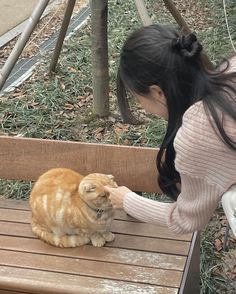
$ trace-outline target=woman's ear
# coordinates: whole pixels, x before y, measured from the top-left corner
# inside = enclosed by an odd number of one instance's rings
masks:
[[[153,98],[159,102],[163,102],[166,106],[166,100],[163,90],[157,85],[153,85],[149,87],[149,95]]]

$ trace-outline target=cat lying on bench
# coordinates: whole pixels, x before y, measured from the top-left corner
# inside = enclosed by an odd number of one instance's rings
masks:
[[[101,247],[107,242],[114,240],[114,233],[108,232],[113,218],[114,212],[112,208],[108,193],[104,191],[104,186],[109,184],[112,188],[117,186],[112,175],[108,175],[96,173],[90,174],[85,177],[69,169],[61,168],[56,168],[48,171],[39,177],[32,190],[29,201],[32,212],[32,223],[31,221],[32,230],[40,239],[52,245],[59,247],[74,247],[83,245],[91,242],[94,246]]]

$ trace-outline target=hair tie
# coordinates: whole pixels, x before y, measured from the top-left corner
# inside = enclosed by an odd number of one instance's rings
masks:
[[[197,55],[202,51],[202,46],[198,41],[196,36],[192,33],[191,34],[180,36],[176,38],[175,37],[172,41],[171,47],[172,45],[172,49],[179,51],[182,56],[189,58],[193,57]]]

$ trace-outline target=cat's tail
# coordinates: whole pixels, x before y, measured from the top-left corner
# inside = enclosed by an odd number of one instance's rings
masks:
[[[60,236],[53,233],[33,222],[32,221],[31,225],[33,233],[41,239],[47,243],[57,247],[65,248],[66,247],[75,247],[87,244],[91,241],[90,240],[87,236],[73,235],[64,235]]]

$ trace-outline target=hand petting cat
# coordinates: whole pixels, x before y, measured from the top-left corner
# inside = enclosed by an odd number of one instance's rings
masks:
[[[124,186],[120,186],[116,188],[113,188],[109,186],[104,186],[105,191],[109,192],[110,194],[109,198],[114,209],[123,209],[123,204],[124,198],[127,193],[132,192],[130,189]]]

